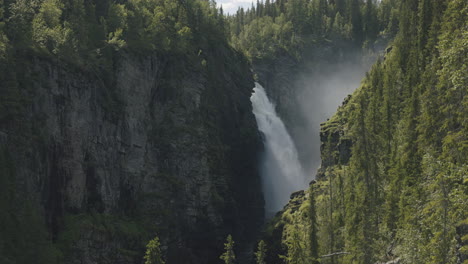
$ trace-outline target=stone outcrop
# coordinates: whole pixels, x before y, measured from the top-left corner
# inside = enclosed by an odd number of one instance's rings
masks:
[[[226,234],[232,234],[240,248],[252,240],[263,218],[263,200],[257,165],[257,152],[262,146],[249,98],[254,84],[249,67],[242,56],[223,46],[220,51],[205,55],[205,65],[195,59],[165,55],[143,56],[122,52],[117,56],[112,70],[105,76],[98,68],[95,72],[32,56],[30,67],[22,69],[29,82],[20,88],[29,101],[17,126],[1,127],[0,142],[12,158],[16,172],[17,195],[25,197],[37,207],[44,218],[54,243],[63,245],[64,263],[141,263],[146,242],[157,234],[160,238],[168,263],[218,263]]]

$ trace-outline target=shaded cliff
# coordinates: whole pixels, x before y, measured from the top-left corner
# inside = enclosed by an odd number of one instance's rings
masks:
[[[21,80],[14,91],[19,99],[18,110],[9,121],[2,122],[1,131],[2,166],[4,170],[2,174],[2,193],[9,192],[2,199],[2,218],[9,230],[0,240],[3,260],[7,263],[22,263],[42,254],[43,261],[66,263],[141,263],[146,242],[158,234],[161,240],[168,263],[218,263],[225,236],[230,232],[241,246],[253,238],[263,217],[263,200],[257,168],[257,152],[262,146],[249,98],[254,85],[248,65],[243,56],[222,45],[199,56],[172,55],[167,53],[155,53],[145,56],[123,51],[116,53],[111,71],[105,76],[99,70],[91,71],[58,61],[33,55],[15,59],[16,77]],[[26,243],[28,238],[18,231],[31,224],[32,219],[24,219],[26,213],[33,215],[40,233],[34,236],[48,251],[41,254]],[[25,250],[30,256],[20,256]]]

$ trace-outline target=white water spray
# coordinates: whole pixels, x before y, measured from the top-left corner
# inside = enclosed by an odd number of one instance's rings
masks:
[[[256,118],[259,129],[264,135],[265,153],[262,164],[262,177],[263,189],[265,198],[267,215],[277,212],[288,202],[291,193],[307,187],[303,170],[298,159],[298,154],[295,146],[284,124],[277,114],[274,105],[270,102],[264,89],[260,84],[256,83],[253,94],[250,98],[253,106],[253,112]]]

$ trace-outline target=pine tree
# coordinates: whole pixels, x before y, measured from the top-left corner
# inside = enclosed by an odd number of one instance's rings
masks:
[[[228,235],[227,240],[225,244],[225,251],[220,257],[220,259],[224,261],[225,264],[233,264],[237,263],[235,261],[236,259],[234,251],[234,245],[235,243],[231,235]]]
[[[314,193],[314,187],[313,184],[310,188],[309,193],[309,203],[310,201],[309,210],[310,225],[309,238],[309,248],[310,256],[312,263],[313,264],[317,264],[318,262],[318,246],[319,248],[317,237],[317,224],[316,207],[315,202],[316,204]]]
[[[256,15],[257,17],[261,17],[263,14],[263,2],[261,2],[258,0],[257,0]]]
[[[303,233],[300,230],[298,226],[294,226],[292,232],[290,236],[289,241],[287,241],[288,253],[286,257],[282,257],[288,262],[286,263],[295,264],[299,264],[308,263],[308,257],[306,251],[304,240],[302,236]]]
[[[4,58],[5,58],[5,54],[8,40],[7,39],[4,30],[5,26],[5,22],[2,22],[5,20],[4,13],[4,1],[2,0],[0,0],[0,60]]]
[[[5,18],[4,17],[4,11],[5,13],[4,6],[4,0],[0,0],[0,22],[1,20],[0,25],[0,29],[1,31],[4,24],[4,22],[3,22]]]
[[[379,23],[374,5],[373,0],[367,0],[365,5],[364,18],[364,29],[363,29],[367,40],[372,44],[375,40],[377,37],[378,32],[379,28]]]
[[[145,259],[145,264],[165,264],[165,263],[162,257],[162,253],[160,247],[160,242],[158,237],[156,236],[153,240],[149,241],[144,259]]]
[[[32,42],[32,30],[31,23],[35,13],[35,9],[39,8],[38,7],[38,3],[35,1],[19,0],[10,4],[8,10],[10,14],[8,21],[7,32],[10,40],[15,43],[15,48],[20,49],[30,46]]]
[[[261,240],[258,245],[258,248],[256,254],[255,252],[256,262],[258,264],[266,264],[265,257],[266,259],[266,250],[267,252],[266,243],[262,240]]]
[[[345,12],[345,0],[335,0],[335,4],[337,12],[339,12],[340,13],[342,17],[346,15]]]
[[[364,38],[363,34],[362,15],[360,11],[360,1],[358,0],[351,0],[349,4],[349,16],[350,22],[352,26],[352,37],[356,44],[361,44]]]
[[[270,0],[266,0],[264,6],[263,15],[266,16],[271,16],[271,12],[272,4],[271,6]]]

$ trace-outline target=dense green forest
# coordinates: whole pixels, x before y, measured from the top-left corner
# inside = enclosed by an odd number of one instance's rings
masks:
[[[186,53],[199,52],[193,48],[198,44],[223,38],[223,17],[215,7],[215,3],[206,1],[150,1],[146,0],[124,1],[88,1],[78,0],[64,1],[56,0],[10,1],[1,1],[2,31],[2,52],[16,52],[30,49],[50,55],[55,55],[62,59],[67,59],[71,62],[84,64],[86,62],[103,57],[111,51],[125,47],[143,52],[156,50]]]
[[[467,248],[468,198],[468,129],[467,73],[468,57],[468,4],[461,0],[439,1],[421,0],[417,1],[392,1],[398,14],[397,34],[383,58],[379,59],[364,79],[360,88],[347,98],[336,114],[322,126],[322,164],[317,181],[312,183],[308,191],[295,197],[280,215],[276,216],[266,231],[267,243],[276,252],[269,255],[270,263],[281,263],[275,253],[280,252],[288,263],[387,263],[466,263]]]
[[[344,0],[329,1],[325,0],[308,0],[268,1],[259,1],[249,9],[239,9],[235,15],[228,17],[232,46],[244,52],[250,59],[266,59],[285,54],[292,56],[299,60],[307,55],[310,49],[316,49],[323,43],[330,45],[340,46],[344,49],[349,50],[356,48],[373,49],[378,39],[392,38],[396,33],[398,26],[398,2],[391,0],[384,0],[378,3],[376,1]]]
[[[44,210],[36,206],[59,196],[40,197],[38,202],[25,195],[28,183],[17,180],[17,172],[23,164],[16,164],[11,149],[26,142],[47,142],[41,128],[46,117],[33,115],[34,74],[24,70],[41,59],[82,74],[96,76],[107,90],[101,105],[111,113],[107,119],[116,120],[121,106],[112,89],[117,80],[115,73],[120,54],[130,54],[139,58],[155,54],[168,58],[174,66],[161,80],[178,79],[177,72],[197,71],[213,82],[209,96],[210,102],[223,98],[222,91],[212,87],[226,85],[215,76],[228,76],[229,71],[244,72],[241,68],[266,60],[273,61],[280,56],[288,56],[297,61],[307,60],[309,53],[330,45],[344,52],[351,50],[374,50],[376,46],[391,43],[363,80],[360,88],[348,97],[332,118],[321,126],[322,164],[317,177],[308,190],[293,194],[290,203],[266,225],[253,260],[260,264],[289,263],[357,263],[372,264],[389,262],[415,264],[468,263],[468,5],[466,0],[259,0],[248,9],[239,9],[236,14],[226,15],[212,0],[0,0],[0,227],[0,263],[77,263],[69,260],[81,252],[71,252],[82,228],[110,233],[109,237],[101,236],[102,244],[123,239],[126,245],[115,252],[129,263],[163,263],[169,251],[177,256],[183,242],[170,240],[173,234],[165,227],[149,228],[143,225],[158,225],[146,217],[144,224],[131,212],[106,214],[93,207],[84,212],[66,211],[59,220],[44,217]],[[219,245],[209,245],[209,254],[198,239],[194,241],[202,259],[215,252],[220,262],[236,263],[237,236],[229,236],[222,255],[222,238],[216,235]],[[232,184],[239,190],[246,188],[219,177],[213,184],[221,190],[210,197],[228,218],[227,223],[240,229],[231,215],[231,189],[218,187]],[[227,154],[233,146],[217,143],[204,151],[213,153],[208,163],[219,176],[230,169],[221,160],[238,156]],[[218,123],[207,120],[207,133],[216,141],[229,140],[232,135],[219,139],[212,135],[220,129],[232,130],[240,125],[223,120]],[[173,135],[195,133],[193,128],[173,125],[180,119],[173,118],[170,125],[177,128],[163,133],[154,128],[151,133],[169,138]],[[169,208],[161,206],[153,216],[165,223],[171,222]],[[159,176],[171,187],[181,187],[180,179],[159,172]],[[208,104],[205,119],[223,111],[203,98],[200,104]],[[42,156],[48,148],[37,153],[23,146],[18,152],[28,156]],[[251,83],[234,75],[226,79],[233,83]],[[176,197],[179,193],[166,190],[161,194],[150,194]],[[202,238],[213,228],[203,222]],[[176,91],[166,91],[166,97],[183,97]],[[6,145],[5,131],[17,137]],[[254,133],[241,127],[242,136]],[[213,211],[204,208],[203,214],[214,215]],[[153,236],[161,230],[161,240]],[[169,249],[169,241],[179,247]],[[103,264],[114,261],[102,257]],[[169,88],[180,87],[162,82]],[[194,214],[189,209],[180,214]],[[174,143],[163,145],[169,150]],[[240,158],[240,164],[250,166]],[[253,206],[248,210],[263,210]]]

